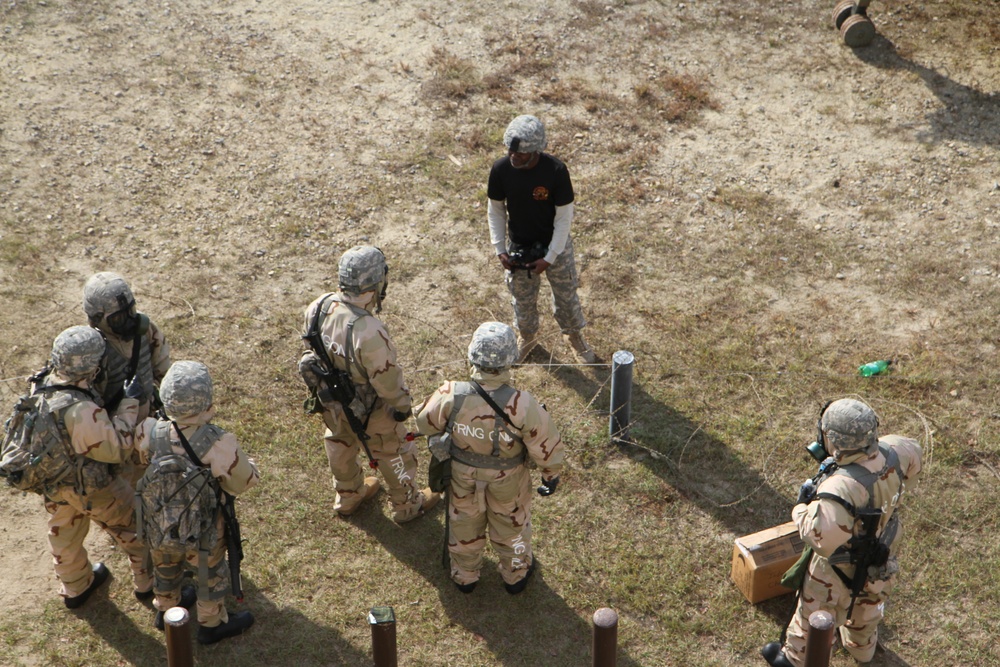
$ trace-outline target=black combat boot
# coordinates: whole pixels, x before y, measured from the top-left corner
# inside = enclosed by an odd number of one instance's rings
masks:
[[[196,604],[197,598],[196,589],[192,586],[186,586],[182,588],[181,598],[177,606],[183,607],[185,609],[190,610]],[[164,611],[157,611],[154,620],[154,625],[160,632],[164,630]]]
[[[761,650],[761,654],[771,667],[795,667],[785,655],[782,649],[782,644],[776,641],[766,644]]]
[[[230,614],[227,622],[213,627],[209,627],[201,626],[198,631],[197,640],[200,644],[206,645],[213,644],[224,639],[241,634],[253,625],[254,621],[254,617],[250,611],[243,611],[234,614]]]
[[[453,582],[460,592],[466,594],[472,593],[478,584],[478,580],[467,584],[460,584],[457,582]]]
[[[72,609],[76,609],[82,606],[94,591],[106,582],[109,577],[110,572],[102,562],[92,566],[93,575],[94,575],[92,582],[84,592],[77,596],[64,598],[64,603],[67,608]]]
[[[529,567],[526,576],[513,584],[504,583],[504,586],[507,592],[512,595],[516,595],[522,592],[526,587],[535,569],[535,561],[532,561],[532,563]]]

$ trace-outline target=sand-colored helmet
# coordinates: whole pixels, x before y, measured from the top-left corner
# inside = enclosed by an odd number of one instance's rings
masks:
[[[516,360],[518,349],[516,335],[514,331],[509,325],[498,322],[487,322],[480,325],[474,333],[468,348],[468,359],[471,364],[482,369],[496,371],[507,368]]]
[[[208,410],[213,404],[213,385],[207,366],[198,361],[175,361],[170,367],[160,383],[160,397],[167,415],[173,418],[177,418],[199,414]]]
[[[73,381],[90,378],[95,375],[105,351],[106,344],[104,338],[99,331],[91,327],[82,325],[68,328],[58,335],[53,343],[50,357],[53,368],[62,376]]]

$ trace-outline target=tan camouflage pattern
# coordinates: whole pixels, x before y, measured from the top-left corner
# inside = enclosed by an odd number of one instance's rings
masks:
[[[348,323],[357,316],[352,333],[354,362],[349,370],[361,401],[367,406],[374,405],[367,427],[368,446],[386,483],[395,521],[404,522],[418,514],[424,501],[423,495],[416,483],[417,461],[415,444],[404,440],[406,427],[392,418],[392,411],[407,412],[411,409],[411,398],[398,362],[395,348],[384,325],[371,311],[376,302],[376,293],[370,290],[357,297],[339,292],[327,302],[327,315],[323,322],[321,333],[330,358],[339,369],[347,369],[346,344]],[[337,492],[334,509],[346,513],[353,511],[363,500],[363,482],[368,463],[359,466],[358,457],[364,451],[361,443],[351,428],[339,403],[324,405],[323,419],[327,429],[324,436],[325,449]],[[307,331],[322,296],[305,309],[303,332]]]
[[[876,581],[869,580],[862,594],[856,599],[851,620],[847,622],[847,613],[850,603],[850,591],[833,570],[828,559],[837,548],[845,544],[861,528],[845,508],[835,501],[820,499],[808,504],[797,504],[791,512],[802,539],[816,551],[803,584],[795,614],[788,628],[783,652],[795,667],[803,666],[808,618],[814,611],[823,610],[833,614],[845,649],[859,662],[870,662],[876,650],[878,626],[882,619],[886,602],[894,585],[898,568],[897,556],[902,534],[901,526],[890,548],[890,561],[883,570],[885,574]],[[880,533],[894,513],[906,491],[912,489],[922,468],[920,446],[917,441],[897,435],[886,435],[878,442],[893,448],[898,456],[904,480],[901,488],[898,475],[891,471],[876,483],[873,491],[875,507],[882,509],[884,513],[879,526]],[[817,492],[834,494],[858,507],[866,507],[869,500],[868,493],[862,484],[844,475],[832,475],[819,484]],[[886,458],[877,450],[871,455],[861,452],[845,458],[842,465],[856,462],[872,472],[882,470]],[[854,575],[854,566],[846,563],[837,567],[849,577]]]
[[[61,583],[60,595],[73,598],[84,592],[93,580],[92,569],[84,543],[92,521],[102,528],[128,556],[133,575],[133,585],[137,591],[148,591],[152,585],[151,575],[146,569],[147,550],[135,537],[134,493],[123,477],[114,477],[110,485],[98,490],[89,490],[86,496],[79,495],[72,487],[62,487],[45,499],[45,508],[49,515],[48,538],[56,575]],[[113,418],[101,407],[91,401],[80,401],[66,410],[64,420],[71,447],[79,455],[110,464],[120,463],[133,452],[132,428],[136,420],[137,401],[124,398]],[[52,383],[70,383],[68,379],[54,373]],[[81,381],[77,385],[86,388],[88,383]]]
[[[448,511],[450,515],[449,551],[451,556],[451,578],[462,586],[479,580],[487,538],[499,558],[498,569],[505,583],[515,584],[526,576],[533,559],[531,540],[531,507],[533,496],[531,475],[526,464],[505,471],[468,466],[453,458]],[[524,450],[546,481],[558,476],[564,464],[564,447],[557,428],[549,415],[529,392],[517,391],[503,408],[517,428],[511,429],[524,443],[501,437],[500,457],[518,457]],[[455,420],[452,436],[455,447],[479,454],[491,454],[495,412],[477,393],[465,397]],[[453,408],[455,383],[447,382],[431,395],[416,416],[419,432],[426,434],[442,433]],[[473,368],[472,379],[489,392],[509,383],[510,372],[486,373]]]
[[[239,495],[259,482],[260,476],[256,464],[240,447],[233,433],[225,432],[201,458],[225,491],[232,495]],[[210,600],[199,599],[197,605],[197,619],[202,626],[213,627],[228,620],[228,614],[223,599],[230,589],[229,573],[226,561],[226,547],[221,513],[217,520],[216,533],[219,537],[208,558],[209,575],[207,582],[210,592]],[[190,550],[183,556],[183,563],[174,556],[157,551],[151,553],[155,578],[154,607],[162,612],[179,603],[185,567],[196,574],[198,570],[198,550]],[[136,450],[144,467],[150,463],[150,437],[157,421],[154,417],[141,421],[135,430]],[[176,420],[185,436],[190,439],[201,425],[210,423],[215,414],[215,409],[211,408],[203,413],[187,416]],[[187,455],[175,431],[171,428],[170,438],[174,453]]]
[[[515,316],[515,327],[525,339],[534,337],[540,326],[537,302],[542,276],[546,277],[551,289],[553,314],[562,332],[567,334],[581,329],[587,325],[577,292],[578,276],[575,265],[573,244],[571,237],[567,242],[564,250],[546,270],[540,275],[523,270],[506,271],[506,284],[511,295]]]
[[[144,419],[150,415],[150,405],[149,398],[152,394],[152,390],[157,387],[171,366],[170,347],[164,335],[151,319],[146,335],[149,348],[152,381],[151,385],[143,376],[145,390],[147,395],[139,407],[138,420]],[[124,340],[113,333],[102,329],[109,351],[102,362],[106,363],[111,350],[125,359],[126,365],[131,358],[133,342]],[[101,384],[96,385],[106,400],[116,394],[121,385],[120,383],[109,384],[105,385]]]

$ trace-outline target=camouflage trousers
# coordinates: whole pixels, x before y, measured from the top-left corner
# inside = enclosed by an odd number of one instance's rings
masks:
[[[392,507],[394,521],[407,521],[419,512],[424,500],[422,493],[416,484],[417,464],[415,443],[404,441],[406,430],[403,424],[393,422],[386,432],[374,433],[369,429],[368,448],[376,462],[385,482]],[[362,495],[365,472],[359,464],[358,457],[365,449],[341,413],[328,410],[322,414],[327,428],[325,435],[325,449],[337,492],[334,508],[338,511],[349,512],[364,500]],[[365,468],[369,465],[366,459]]]
[[[826,558],[815,556],[811,563],[800,594],[797,609],[787,629],[784,651],[787,658],[797,667],[802,667],[805,657],[806,636],[809,626],[809,617],[814,611],[822,610],[833,614],[844,648],[860,663],[871,661],[876,650],[878,627],[883,617],[885,604],[895,582],[895,574],[885,581],[869,582],[856,599],[850,622],[846,619],[851,600],[850,591],[834,571]],[[839,566],[847,576],[853,575],[853,567],[849,565]]]
[[[508,470],[497,470],[471,467],[452,459],[452,478],[448,511],[450,515],[449,550],[451,558],[451,577],[458,584],[468,584],[479,580],[488,533],[489,540],[499,559],[498,569],[505,583],[514,584],[525,577],[532,562],[530,513],[532,494],[530,472],[523,466]]]
[[[537,303],[542,275],[547,278],[552,294],[552,304],[554,317],[563,333],[568,333],[582,329],[586,324],[577,292],[578,282],[572,239],[568,239],[565,249],[547,269],[540,275],[523,270],[507,271],[505,279],[510,293],[515,314],[515,327],[523,336],[530,337],[539,331],[539,317]]]
[[[213,627],[228,621],[228,615],[223,598],[231,591],[228,565],[226,559],[226,541],[220,538],[208,553],[204,584],[206,588],[202,588],[200,570],[200,553],[196,548],[183,554],[155,551],[151,552],[155,578],[154,592],[155,596],[153,604],[158,611],[165,611],[179,604],[184,576],[186,572],[192,572],[198,584],[197,619],[202,626]],[[223,535],[222,520],[220,516],[217,522],[217,535]]]
[[[48,539],[53,560],[55,573],[61,584],[60,594],[66,597],[75,597],[83,593],[93,581],[92,568],[84,543],[92,521],[110,536],[128,557],[133,577],[133,585],[136,591],[149,591],[154,583],[148,568],[148,549],[136,539],[136,531],[133,490],[122,477],[115,477],[108,486],[84,496],[79,495],[70,487],[62,487],[57,494],[45,498],[45,508],[49,515],[48,526]]]

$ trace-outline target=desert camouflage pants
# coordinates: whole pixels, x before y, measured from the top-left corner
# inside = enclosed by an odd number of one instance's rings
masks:
[[[155,578],[154,593],[155,591],[154,606],[157,610],[164,611],[179,604],[184,576],[186,571],[193,574],[198,587],[197,620],[202,626],[213,627],[228,621],[228,614],[225,606],[224,599],[231,589],[226,553],[225,539],[219,539],[209,552],[206,561],[205,583],[208,589],[203,591],[199,569],[201,564],[199,551],[193,549],[182,555],[155,551],[151,552]],[[221,516],[217,523],[218,534],[223,535]]]
[[[525,577],[532,562],[530,511],[532,496],[530,472],[523,466],[508,470],[493,470],[468,466],[452,459],[452,477],[448,510],[450,514],[449,550],[451,557],[451,578],[460,585],[479,581],[487,535],[499,559],[498,569],[505,583],[514,584]]]
[[[393,521],[406,521],[418,513],[423,502],[423,496],[416,483],[417,465],[416,448],[413,442],[406,442],[404,438],[406,431],[402,423],[393,423],[391,431],[384,433],[371,433],[367,444],[372,456],[378,463],[378,468],[385,482],[393,511]],[[359,465],[358,456],[364,451],[361,443],[350,427],[345,417],[327,410],[323,415],[327,428],[325,435],[325,448],[329,464],[334,478],[337,495],[334,508],[338,511],[350,511],[363,500],[361,492],[368,463],[365,459],[365,470]]]
[[[572,239],[569,239],[564,250],[546,270],[543,274],[539,275],[522,270],[506,272],[506,283],[512,297],[512,303],[515,314],[515,326],[522,336],[534,335],[539,329],[539,319],[537,303],[542,275],[548,279],[552,294],[553,314],[562,332],[567,333],[582,329],[586,323],[577,293],[578,277],[576,272]]]
[[[136,591],[149,591],[154,582],[148,569],[148,550],[135,537],[134,491],[122,477],[115,477],[110,485],[82,497],[69,487],[64,487],[57,493],[45,499],[45,508],[49,515],[48,526],[48,538],[56,575],[62,584],[60,594],[66,597],[75,597],[83,593],[93,580],[92,568],[84,543],[92,521],[102,528],[128,556],[133,576],[133,585]]]
[[[895,582],[895,574],[886,581],[868,582],[866,588],[855,600],[851,621],[847,622],[847,612],[850,605],[850,591],[832,569],[826,558],[814,557],[804,582],[796,611],[788,627],[784,652],[787,657],[796,667],[804,665],[806,637],[809,625],[808,618],[814,612],[820,610],[833,614],[844,648],[860,663],[871,661],[876,650],[878,626],[883,617],[885,604]],[[840,568],[850,577],[853,573],[853,566],[846,565]]]

